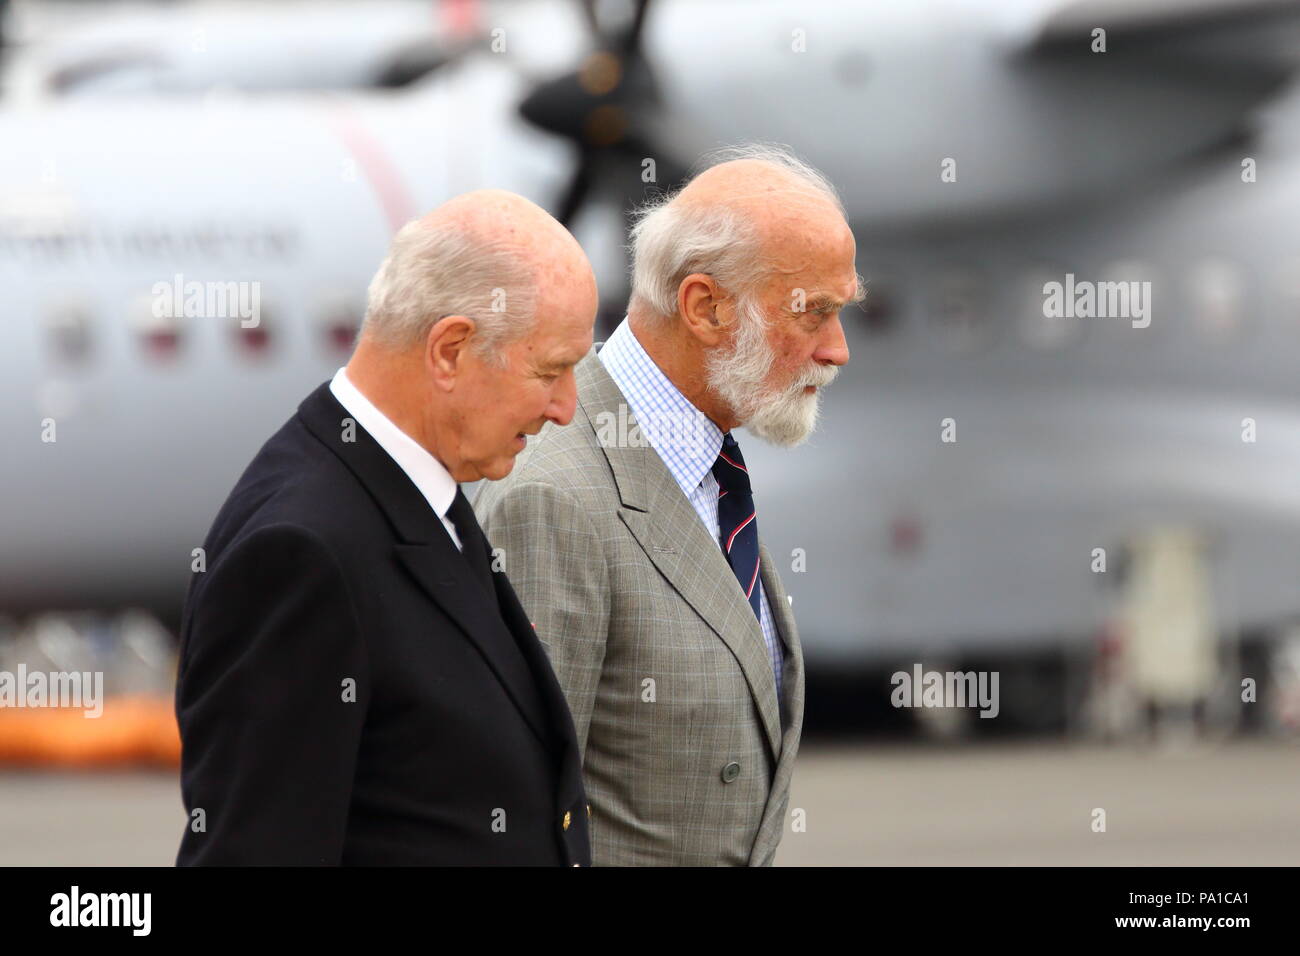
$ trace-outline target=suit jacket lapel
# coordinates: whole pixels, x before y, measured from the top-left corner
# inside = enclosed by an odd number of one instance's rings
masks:
[[[547,709],[552,717],[553,740],[561,742],[558,806],[569,807],[578,801],[581,791],[581,755],[578,750],[576,733],[571,714],[554,670],[530,621],[505,573],[494,573],[493,578],[503,616],[512,631],[519,639],[519,646],[533,675],[537,689],[545,700]]]
[[[769,552],[760,545],[762,580],[776,627],[785,650],[783,681],[785,696],[783,717],[790,718],[785,726],[782,751],[773,771],[771,790],[759,833],[776,833],[771,840],[757,840],[751,852],[750,865],[758,865],[770,859],[784,826],[784,820],[777,817],[785,811],[780,795],[787,794],[794,767],[797,743],[801,736],[805,692],[802,653],[798,641],[794,615]]]
[[[802,653],[796,642],[796,629],[795,619],[786,592],[780,581],[771,555],[765,546],[760,545],[761,565],[761,577],[778,635],[783,645],[783,684],[785,691],[785,713],[793,715],[797,718],[787,725],[783,719],[785,729],[783,740],[799,732],[804,700],[804,681]]]
[[[793,641],[795,622],[791,606],[779,579],[771,554],[760,542],[761,574],[764,589],[778,634],[788,655],[794,650]]]
[[[399,558],[428,595],[452,618],[476,647],[540,740],[549,745],[552,741],[547,732],[548,721],[534,675],[523,650],[523,635],[512,634],[501,614],[488,604],[495,596],[487,593],[472,572],[464,558],[444,532],[445,543],[418,544],[398,543],[395,548]]]
[[[730,649],[744,673],[774,755],[781,754],[781,725],[774,679],[761,628],[716,539],[707,530],[656,451],[646,443],[614,447],[598,440],[614,474],[621,498],[620,517],[656,568]],[[590,427],[600,436],[603,422],[616,421],[626,400],[593,351],[577,367],[579,401],[585,421],[572,427]]]
[[[407,475],[359,424],[351,430],[352,441],[345,441],[343,421],[351,416],[329,390],[328,382],[311,394],[298,409],[305,426],[352,471],[390,521],[397,536],[395,554],[426,593],[454,621],[480,653],[518,709],[540,739],[548,743],[546,715],[541,712],[541,702],[522,654],[521,642],[513,637],[486,593],[436,515]]]

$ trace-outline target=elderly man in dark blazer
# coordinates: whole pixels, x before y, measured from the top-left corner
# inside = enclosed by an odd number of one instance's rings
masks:
[[[178,864],[450,864],[584,865],[590,862],[588,817],[575,730],[554,672],[505,574],[492,572],[490,548],[457,482],[504,477],[528,439],[546,424],[567,425],[576,409],[575,364],[590,350],[597,299],[592,269],[574,239],[541,209],[512,193],[482,191],[457,198],[400,231],[371,285],[368,309],[357,347],[347,366],[313,392],[256,456],[223,506],[205,542],[207,569],[193,578],[183,621],[177,709],[183,744],[182,791],[188,818]]]

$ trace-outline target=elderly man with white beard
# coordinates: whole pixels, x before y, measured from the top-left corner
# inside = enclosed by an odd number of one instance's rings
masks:
[[[761,475],[750,476],[733,430],[740,428],[775,445],[796,446],[813,432],[822,390],[850,358],[838,312],[861,297],[853,237],[834,189],[823,176],[784,150],[744,146],[724,152],[681,190],[641,210],[632,233],[633,285],[626,320],[576,368],[579,406],[571,429],[543,429],[506,480],[485,487],[475,506],[501,570],[508,574],[550,658],[572,711],[581,748],[595,865],[770,865],[785,827],[790,781],[802,726],[804,687],[802,656],[793,614],[774,561],[759,540]]]

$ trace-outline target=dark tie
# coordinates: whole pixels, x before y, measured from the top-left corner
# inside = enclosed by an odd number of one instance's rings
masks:
[[[724,435],[722,449],[712,469],[719,486],[718,513],[720,543],[730,565],[757,618],[761,621],[759,575],[759,543],[755,509],[748,472],[736,440],[729,432]]]
[[[475,638],[490,656],[493,666],[502,676],[523,709],[538,715],[545,721],[549,709],[542,696],[538,681],[519,643],[522,639],[537,642],[531,633],[525,637],[510,625],[496,591],[489,558],[490,546],[463,491],[458,488],[447,515],[455,527],[473,576],[481,581],[486,590],[492,614],[501,628],[484,626]],[[543,734],[549,733],[547,725],[543,723]]]
[[[489,595],[495,597],[495,590],[489,558],[489,544],[463,491],[458,487],[452,503],[448,511],[448,515],[456,529],[465,556],[474,574],[485,586]]]

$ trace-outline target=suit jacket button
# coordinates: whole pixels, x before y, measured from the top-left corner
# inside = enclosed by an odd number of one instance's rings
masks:
[[[732,761],[725,765],[721,773],[721,777],[724,783],[730,783],[736,780],[740,774],[741,768],[738,762]]]
[[[592,815],[591,805],[588,803],[586,806],[586,812],[589,820],[591,819]]]
[[[570,812],[566,811],[563,817],[562,822],[562,829],[567,831],[570,826],[571,820],[571,816]]]

